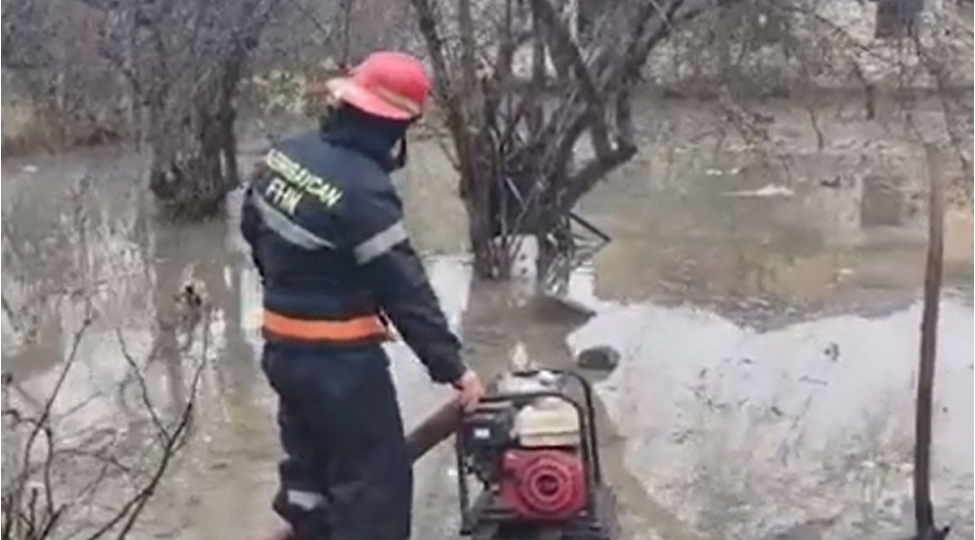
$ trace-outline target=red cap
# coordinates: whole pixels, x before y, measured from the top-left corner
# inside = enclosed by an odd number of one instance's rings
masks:
[[[409,120],[421,116],[430,87],[430,82],[420,61],[407,54],[389,51],[371,53],[366,59],[352,69],[349,77],[333,79],[326,83],[327,89],[335,98],[371,115],[397,120]]]

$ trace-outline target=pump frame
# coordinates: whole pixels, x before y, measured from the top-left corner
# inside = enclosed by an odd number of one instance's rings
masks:
[[[604,485],[599,453],[592,385],[584,378],[573,371],[549,369],[533,369],[513,372],[513,376],[532,376],[544,371],[576,381],[582,390],[583,398],[581,402],[559,391],[549,390],[521,393],[490,393],[482,399],[482,403],[510,402],[519,408],[538,398],[556,398],[568,403],[576,410],[580,423],[579,441],[586,485],[586,508],[581,514],[563,522],[533,523],[527,526],[546,538],[559,538],[585,540],[613,540],[615,536],[615,500],[610,490]],[[464,430],[459,430],[455,438],[455,452],[461,525],[460,533],[476,540],[490,540],[509,538],[504,530],[506,525],[518,523],[517,519],[510,511],[492,506],[495,497],[491,494],[487,484],[481,483],[482,491],[472,500],[468,477],[475,476],[470,458],[465,452],[466,442]],[[519,532],[519,538],[526,538],[524,527]]]

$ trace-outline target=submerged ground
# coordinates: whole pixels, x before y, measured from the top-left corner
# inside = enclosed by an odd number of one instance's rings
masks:
[[[921,148],[904,142],[889,124],[860,122],[853,106],[820,104],[824,145],[818,145],[804,109],[780,105],[772,109],[771,150],[759,154],[717,131],[699,106],[671,106],[663,113],[646,104],[642,155],[587,197],[579,210],[615,239],[573,277],[570,294],[598,312],[587,324],[526,297],[525,279],[509,284],[473,283],[464,252],[464,219],[449,166],[437,142],[420,140],[411,147],[412,165],[399,177],[414,239],[427,256],[430,277],[472,364],[483,374],[499,373],[521,352],[538,365],[568,366],[574,350],[607,343],[622,352],[621,364],[610,374],[596,377],[608,479],[619,494],[627,538],[677,540],[893,539],[910,528],[913,398],[924,252],[924,155]],[[82,342],[80,364],[70,372],[59,410],[79,425],[118,420],[119,386],[128,372],[115,338],[120,327],[134,352],[147,352],[180,284],[191,278],[204,283],[213,312],[212,343],[192,439],[150,506],[141,538],[246,538],[268,519],[277,455],[273,398],[259,370],[256,318],[260,289],[235,231],[235,193],[229,217],[200,225],[158,227],[144,217],[144,201],[138,190],[140,157],[127,149],[105,148],[57,156],[36,156],[3,162],[4,296],[13,303],[60,295],[83,283],[105,315]],[[972,208],[963,204],[948,212],[946,288],[941,305],[933,475],[937,514],[954,523],[960,538],[972,536],[973,410]],[[75,323],[70,295],[39,310],[38,337],[26,345],[20,324],[4,315],[4,371],[15,379],[20,396],[41,397],[52,385]],[[416,465],[415,538],[449,538],[458,525],[450,449],[440,448]],[[406,347],[395,343],[389,350],[408,426],[450,394],[432,384]],[[185,365],[147,367],[152,390],[162,404],[179,399]],[[253,159],[259,140],[241,150],[245,159]]]

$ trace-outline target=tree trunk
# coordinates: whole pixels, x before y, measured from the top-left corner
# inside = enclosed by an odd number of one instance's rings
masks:
[[[464,200],[469,219],[469,240],[473,256],[473,268],[477,277],[483,279],[495,279],[500,277],[493,264],[492,247],[492,237],[490,233],[490,228],[486,225],[491,219],[490,213],[487,209],[487,205],[480,202],[482,196],[468,197]],[[468,183],[478,184],[477,180],[468,180]]]
[[[236,110],[234,106],[234,96],[232,91],[225,86],[223,90],[219,115],[220,132],[219,136],[224,168],[224,181],[227,189],[234,189],[240,182],[239,171],[236,156],[237,143],[234,129],[236,118]]]
[[[153,27],[151,56],[154,61],[138,79],[147,81],[151,99],[150,144],[153,157],[150,175],[150,188],[165,215],[171,219],[202,220],[221,212],[226,194],[239,183],[234,126],[236,118],[235,102],[249,55],[257,46],[262,29],[273,13],[278,0],[254,0],[240,5],[238,13],[230,15],[232,31],[222,36],[223,41],[212,44],[212,52],[206,60],[185,59],[185,66],[166,59],[165,27]],[[211,11],[201,8],[194,24],[209,28]]]
[[[497,242],[504,239],[507,233],[494,210],[500,202],[496,194],[499,183],[493,178],[494,170],[483,165],[483,155],[494,150],[483,146],[483,134],[471,134],[468,140],[472,147],[467,153],[467,159],[471,161],[470,166],[465,168],[461,179],[462,187],[462,196],[469,219],[469,240],[474,258],[474,272],[481,279],[504,279],[507,275],[507,268],[500,264],[498,258],[500,250]],[[492,205],[492,199],[499,202]]]
[[[460,128],[457,144],[461,171],[462,193],[469,218],[469,238],[474,257],[474,269],[477,276],[483,278],[505,278],[507,269],[499,263],[497,239],[494,235],[493,218],[489,211],[493,184],[497,182],[497,169],[491,162],[496,152],[493,142],[483,126],[485,106],[476,72],[477,54],[470,0],[458,0],[458,24],[461,46],[461,109],[465,122]]]
[[[218,213],[222,208],[223,200],[231,185],[226,173],[236,174],[235,150],[232,137],[233,115],[221,101],[218,95],[218,99],[205,99],[200,96],[182,122],[178,123],[163,117],[163,111],[157,111],[155,125],[151,126],[155,133],[152,139],[153,162],[150,174],[150,187],[166,218],[177,220],[201,220]],[[218,108],[214,111],[209,109],[214,106]],[[225,168],[225,160],[229,167]]]

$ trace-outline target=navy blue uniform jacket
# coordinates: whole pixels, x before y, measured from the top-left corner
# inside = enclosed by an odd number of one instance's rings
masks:
[[[457,380],[466,368],[460,358],[460,344],[448,326],[419,258],[411,246],[403,223],[402,204],[384,165],[382,153],[389,150],[357,146],[355,137],[329,136],[328,130],[313,130],[275,144],[266,157],[264,168],[247,187],[240,226],[264,283],[264,309],[290,317],[317,320],[341,320],[383,312],[427,368],[434,381],[445,383]]]

